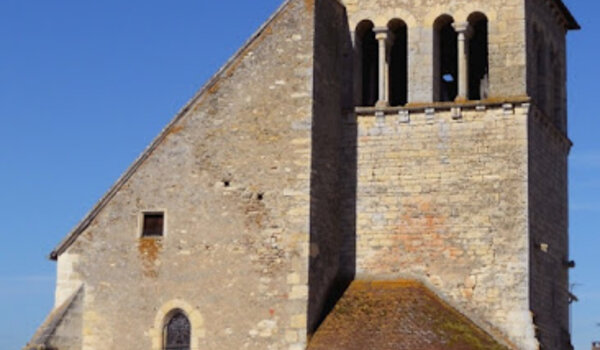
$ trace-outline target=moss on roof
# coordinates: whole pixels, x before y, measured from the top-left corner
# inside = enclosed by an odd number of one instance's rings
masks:
[[[354,281],[312,338],[308,346],[308,350],[355,350],[389,350],[409,349],[414,350],[475,350],[479,349],[494,350],[504,350],[509,349],[497,341],[467,318],[443,301],[421,283],[414,281],[403,280],[375,282]]]

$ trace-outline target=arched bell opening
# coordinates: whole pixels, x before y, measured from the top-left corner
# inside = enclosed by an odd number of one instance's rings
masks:
[[[389,102],[391,106],[402,106],[406,104],[408,100],[408,58],[407,35],[407,26],[405,22],[399,19],[394,19],[389,22],[388,27],[390,35],[389,68]]]
[[[458,36],[453,26],[454,20],[450,15],[442,15],[435,20],[434,25],[434,85],[434,101],[454,101],[458,93],[458,55],[457,44]]]
[[[487,98],[489,94],[489,62],[488,39],[488,19],[483,13],[475,12],[469,16],[468,21],[470,25],[472,32],[469,42],[468,67],[468,72],[469,84],[468,91],[469,93],[468,98],[471,100],[479,100]]]
[[[364,20],[357,25],[355,37],[355,46],[357,70],[357,77],[359,80],[359,105],[364,106],[374,106],[378,98],[378,58],[378,43],[375,36],[373,21]]]

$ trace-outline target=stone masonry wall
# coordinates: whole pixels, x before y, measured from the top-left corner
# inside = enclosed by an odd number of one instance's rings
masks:
[[[558,350],[570,350],[569,317],[569,283],[567,262],[569,258],[568,224],[567,159],[571,143],[553,126],[552,121],[533,107],[529,124],[529,173],[530,183],[529,187],[531,267],[531,308],[534,315],[539,339],[543,349]]]
[[[347,7],[351,30],[355,30],[358,23],[368,18],[378,27],[386,27],[391,19],[397,18],[404,21],[408,28],[408,47],[409,103],[431,102],[433,97],[433,24],[440,15],[447,14],[453,17],[456,22],[466,22],[472,12],[481,12],[486,15],[489,21],[489,66],[490,98],[526,95],[526,74],[525,29],[525,6],[523,0],[419,0],[343,0]]]
[[[531,261],[531,285],[530,290],[531,308],[534,315],[539,339],[543,349],[562,350],[571,350],[569,328],[569,290],[568,267],[564,264],[569,260],[568,225],[567,159],[571,142],[567,139],[566,88],[566,31],[550,1],[534,0],[526,0],[527,24],[528,90],[533,99],[531,115],[529,123],[529,182]],[[543,56],[545,72],[539,66],[538,54]],[[541,244],[547,245],[547,251],[542,250]],[[555,59],[558,67],[551,65]]]
[[[192,349],[304,349],[306,338],[308,288],[309,212],[311,157],[314,4],[310,1],[291,0],[262,32],[189,107],[185,114],[166,130],[166,136],[66,252],[59,256],[59,276],[68,275],[85,284],[86,295],[83,313],[83,350],[112,349],[145,350],[160,348],[162,325],[169,312],[178,307],[187,313],[192,324]],[[139,236],[142,211],[165,211],[166,233],[162,239],[143,239]],[[63,295],[68,283],[59,283],[57,295]],[[71,273],[65,275],[61,268],[72,264]]]
[[[357,277],[369,279],[417,278],[428,284],[443,297],[494,334],[505,336],[520,349],[536,349],[529,302],[527,163],[527,107],[507,108],[489,106],[462,110],[447,110],[393,114],[382,117],[358,115],[357,264]]]
[[[566,68],[566,31],[556,12],[547,0],[526,0],[527,36],[527,92],[533,99],[533,103],[537,104],[540,111],[548,116],[555,126],[563,132],[567,133]],[[545,65],[545,72],[540,72],[537,56],[541,53],[544,57]],[[545,91],[538,90],[540,80],[544,81]],[[558,69],[552,65],[554,59],[558,64]],[[542,46],[542,52],[537,51],[538,45]],[[545,95],[544,99],[540,99],[541,94]],[[540,100],[545,102],[540,106]]]
[[[57,275],[54,307],[56,308],[60,307],[63,303],[79,289],[82,284],[81,276],[75,268],[78,264],[79,254],[71,254],[68,252],[63,253],[57,261]]]

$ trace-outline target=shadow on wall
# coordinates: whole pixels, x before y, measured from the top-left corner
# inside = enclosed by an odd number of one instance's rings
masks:
[[[310,232],[309,293],[308,318],[308,334],[314,333],[326,316],[333,308],[355,276],[356,235],[355,224],[357,160],[357,128],[354,116],[353,85],[352,71],[353,67],[352,43],[345,10],[338,2],[316,1],[315,18],[314,74],[312,142]]]

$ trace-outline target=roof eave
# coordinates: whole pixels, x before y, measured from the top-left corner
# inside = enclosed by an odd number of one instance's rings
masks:
[[[562,0],[554,0],[553,2],[557,5],[564,18],[566,22],[566,29],[569,30],[579,30],[582,28],[581,27],[571,12]]]

